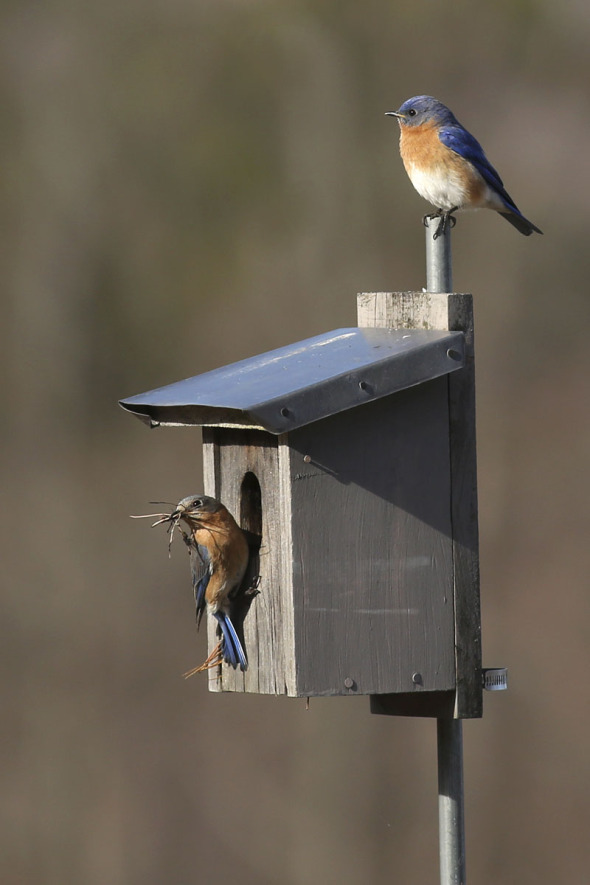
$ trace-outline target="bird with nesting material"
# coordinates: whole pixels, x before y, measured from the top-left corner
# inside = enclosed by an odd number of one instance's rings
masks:
[[[250,549],[246,536],[226,507],[213,497],[202,494],[184,497],[170,514],[149,514],[145,516],[159,516],[154,526],[167,523],[171,544],[175,528],[179,530],[189,550],[192,577],[196,606],[197,629],[206,608],[216,620],[221,631],[220,641],[202,664],[184,674],[185,679],[198,672],[211,669],[224,662],[243,671],[248,667],[247,657],[231,617],[232,604],[241,587],[249,565]],[[181,523],[188,527],[188,533]]]
[[[386,115],[397,117],[400,128],[400,152],[407,174],[418,193],[439,210],[430,217],[440,217],[440,222],[434,235],[435,239],[443,233],[449,223],[454,225],[453,213],[460,209],[486,208],[495,210],[525,236],[530,236],[532,232],[543,233],[540,229],[524,217],[504,187],[502,180],[487,158],[480,144],[459,122],[448,107],[431,96],[423,95],[407,99],[396,112],[386,112]]]

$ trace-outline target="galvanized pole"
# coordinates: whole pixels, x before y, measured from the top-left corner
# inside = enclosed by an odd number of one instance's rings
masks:
[[[449,293],[453,292],[452,283],[451,234],[452,221],[449,219],[444,231],[438,235],[438,231],[441,224],[441,219],[437,217],[430,217],[426,216],[424,220],[426,231],[426,252],[427,282],[426,291],[432,293]]]
[[[465,885],[465,853],[462,725],[461,719],[437,719],[439,819],[440,885]],[[453,292],[451,249],[451,224],[447,224],[444,231],[435,237],[439,230],[440,218],[425,218],[426,236],[427,291],[433,293],[449,293]]]
[[[462,721],[458,719],[437,719],[439,822],[440,885],[465,885],[466,880],[465,871],[464,803],[463,790],[463,766]]]

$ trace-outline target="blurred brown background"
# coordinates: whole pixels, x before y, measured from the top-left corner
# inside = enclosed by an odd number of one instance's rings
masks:
[[[472,883],[587,883],[590,852],[588,653],[589,594],[590,256],[586,218],[590,177],[590,6],[573,0],[502,0],[491,5],[429,0],[291,2],[152,0],[71,4],[2,3],[1,25],[3,346],[2,658],[4,662],[2,748],[2,882],[6,885],[185,885],[189,883],[421,883],[438,881],[435,723],[371,716],[367,698],[303,701],[208,694],[204,678],[183,682],[179,674],[202,659],[206,638],[196,636],[187,561],[179,549],[169,562],[164,537],[127,515],[150,511],[148,500],[177,500],[201,485],[200,433],[189,429],[151,431],[119,409],[117,399],[340,326],[355,324],[356,291],[412,289],[424,285],[423,203],[408,182],[397,153],[397,124],[382,114],[416,93],[434,93],[481,140],[521,210],[546,232],[527,240],[492,212],[461,216],[454,234],[455,290],[475,293],[484,664],[510,669],[510,692],[486,698],[485,718],[465,725],[468,876]]]

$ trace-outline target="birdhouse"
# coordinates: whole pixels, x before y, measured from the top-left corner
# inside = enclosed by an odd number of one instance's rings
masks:
[[[121,401],[122,406],[151,425],[199,425],[203,426],[204,492],[223,501],[243,529],[260,538],[260,549],[252,548],[253,572],[260,576],[258,592],[245,609],[240,627],[249,664],[245,673],[225,666],[209,673],[210,689],[296,696],[371,695],[373,711],[398,715],[481,716],[481,684],[473,410],[473,371],[470,296],[381,293],[359,296],[359,327],[339,329]],[[209,629],[211,648],[217,640],[212,624]]]

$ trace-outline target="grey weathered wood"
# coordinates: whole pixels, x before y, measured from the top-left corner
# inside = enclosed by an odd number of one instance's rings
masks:
[[[259,559],[260,589],[242,624],[249,667],[245,675],[226,666],[210,672],[210,689],[299,695],[368,694],[418,691],[431,692],[454,690],[455,678],[447,381],[443,377],[311,424],[278,438],[264,432],[211,427],[204,430],[205,491],[223,500],[237,519],[243,508],[240,496],[244,475],[254,473],[261,487],[262,546]],[[208,640],[211,650],[218,639],[213,619]]]
[[[245,674],[225,666],[210,672],[210,689],[293,695],[370,694],[374,711],[406,715],[475,716],[481,708],[477,574],[477,506],[475,485],[471,296],[413,293],[360,295],[358,324],[407,329],[417,328],[464,331],[471,359],[467,368],[346,410],[277,436],[262,430],[219,426],[204,429],[205,491],[223,500],[243,528],[262,536],[262,548],[252,548],[251,568],[260,574],[259,595],[235,612],[238,630],[242,632],[250,667]],[[209,650],[219,641],[214,621],[209,626]]]
[[[446,382],[444,377],[340,414],[290,433],[292,482],[295,631],[299,693],[306,694],[371,693],[409,691],[416,686],[412,679],[418,673],[423,690],[445,690],[454,685],[449,453],[445,430],[448,425]]]
[[[246,473],[253,473],[260,484],[261,495],[262,541],[257,564],[260,577],[259,594],[253,598],[243,623],[244,645],[249,664],[246,673],[225,666],[209,671],[209,689],[215,691],[243,691],[276,694],[296,694],[294,667],[293,615],[289,537],[279,530],[279,526],[291,524],[288,504],[281,492],[281,475],[284,458],[281,439],[264,431],[221,428],[204,428],[205,492],[221,499],[243,528],[250,528],[240,519],[242,482]],[[214,619],[208,618],[209,652],[219,640]]]
[[[449,402],[451,470],[451,498],[453,537],[456,668],[456,691],[454,715],[461,718],[482,716],[481,653],[481,621],[480,617],[476,455],[475,438],[475,388],[473,311],[472,296],[467,294],[438,294],[419,292],[363,293],[358,296],[358,326],[385,326],[391,328],[416,328],[462,331],[466,339],[466,364],[462,370],[447,376]],[[388,706],[387,712],[396,713],[396,698],[392,696],[375,706]],[[403,701],[400,697],[400,713],[404,716]],[[426,711],[425,715],[441,715]]]
[[[393,694],[384,694],[370,695],[370,709],[372,713],[384,715],[391,715],[413,717],[422,717],[452,719],[454,715],[456,692],[454,688],[446,691],[437,691],[427,692],[417,691]]]

